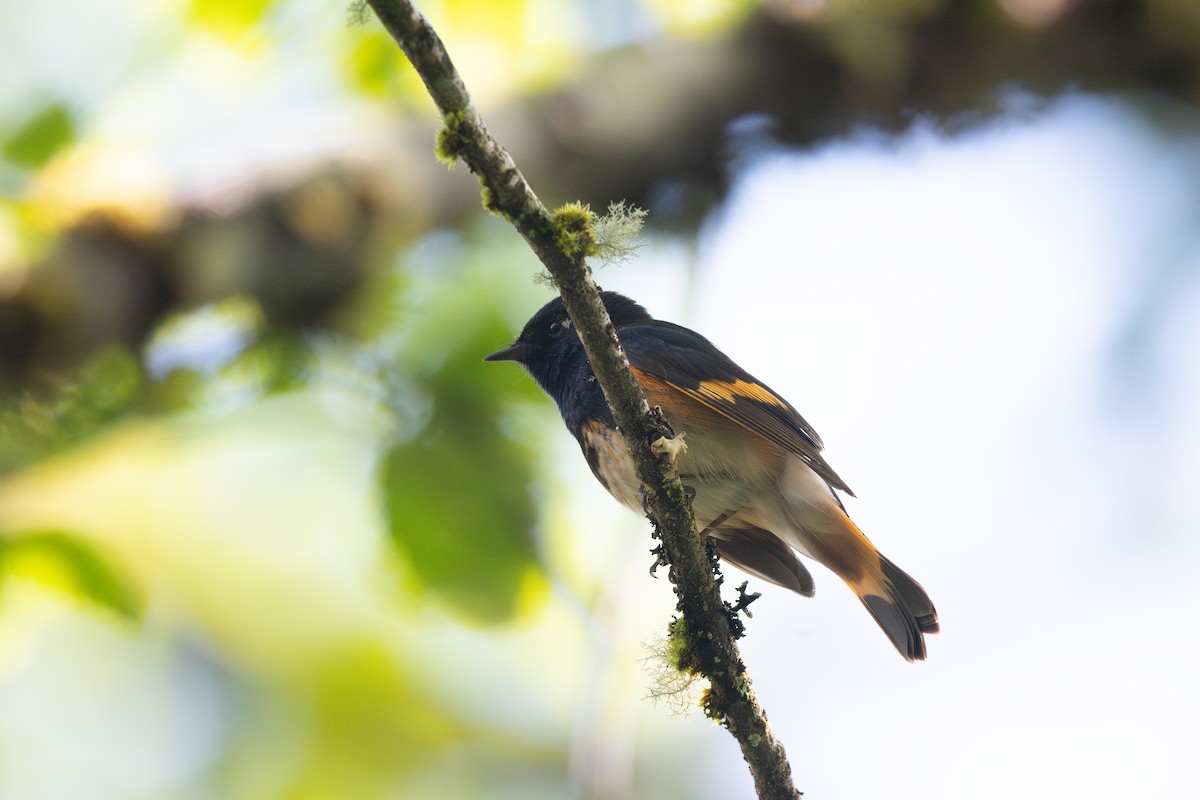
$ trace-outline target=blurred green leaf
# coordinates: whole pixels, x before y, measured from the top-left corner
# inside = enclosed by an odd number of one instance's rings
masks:
[[[140,599],[128,584],[120,578],[97,553],[78,538],[60,531],[44,531],[0,538],[0,576],[24,578],[52,588],[61,590],[72,596],[93,602],[131,620],[138,618],[141,606]]]
[[[112,347],[97,354],[68,382],[47,398],[6,398],[0,406],[0,472],[71,446],[96,433],[103,427],[124,417],[137,403],[143,384],[141,365],[131,353],[121,347]]]
[[[453,315],[458,326],[451,349],[425,384],[434,405],[430,421],[421,434],[392,448],[384,459],[382,476],[391,533],[427,589],[446,597],[461,611],[482,622],[496,622],[516,612],[521,591],[540,570],[533,535],[537,514],[529,491],[533,481],[532,451],[506,435],[502,428],[505,407],[530,395],[526,381],[512,381],[513,375],[481,363],[481,356],[512,336],[496,314],[487,318]],[[475,329],[462,330],[470,319]],[[446,314],[436,316],[444,324]]]
[[[259,21],[272,0],[191,0],[188,17],[190,21],[202,26],[219,35],[239,36],[245,33]]]
[[[39,168],[46,163],[56,154],[75,140],[76,134],[74,119],[68,108],[59,102],[41,109],[30,118],[11,136],[3,143],[2,152],[7,160],[16,165],[31,169]]]
[[[381,97],[386,95],[394,88],[397,76],[407,63],[389,35],[382,31],[364,31],[355,37],[353,45],[346,55],[344,65],[354,88],[367,94]]]
[[[242,381],[255,387],[256,391],[264,395],[275,394],[303,387],[307,382],[312,359],[312,350],[303,337],[291,331],[279,329],[268,329],[220,369],[221,378]]]

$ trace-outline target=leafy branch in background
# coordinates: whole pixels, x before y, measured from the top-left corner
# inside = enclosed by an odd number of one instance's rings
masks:
[[[701,674],[710,684],[703,703],[707,715],[722,722],[739,743],[761,798],[798,798],[784,748],[772,732],[754,694],[735,641],[741,626],[721,599],[712,555],[696,534],[691,506],[669,454],[653,444],[663,439],[664,421],[645,401],[602,303],[585,257],[599,253],[590,211],[574,204],[551,214],[541,203],[509,155],[489,133],[436,32],[412,4],[403,0],[366,0],[418,72],[442,115],[443,127],[437,138],[437,157],[448,162],[464,161],[481,182],[484,207],[511,221],[546,267],[564,302],[634,460],[645,494],[645,507],[661,541],[661,557],[669,565],[680,615],[670,627],[680,670]],[[366,9],[361,1],[350,8],[351,21],[361,21]]]

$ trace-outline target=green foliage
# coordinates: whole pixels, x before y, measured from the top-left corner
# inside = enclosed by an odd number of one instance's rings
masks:
[[[251,386],[256,394],[266,395],[299,389],[307,384],[312,357],[310,346],[295,332],[278,329],[268,329],[263,332],[221,370],[219,378],[239,381]]]
[[[403,76],[411,72],[402,54],[388,34],[384,30],[370,29],[357,34],[345,54],[342,64],[351,84],[356,90],[372,96],[385,97],[394,93]]]
[[[5,141],[0,151],[9,162],[28,169],[36,169],[44,165],[56,154],[75,141],[76,132],[74,119],[69,109],[61,103],[53,103],[38,110]]]
[[[127,619],[135,619],[140,613],[140,600],[128,583],[121,579],[97,553],[78,538],[59,531],[41,531],[12,536],[0,536],[0,577],[7,578],[12,577],[30,580],[65,592],[71,596],[90,601]]]
[[[483,364],[480,357],[511,337],[511,332],[494,313],[483,319],[454,318],[462,325],[437,369],[424,376],[423,390],[428,393],[432,408],[430,418],[420,433],[393,446],[384,457],[381,474],[390,532],[425,588],[479,622],[500,622],[516,611],[523,592],[541,572],[532,533],[538,516],[528,489],[534,481],[528,447],[512,440],[502,427],[505,409],[521,396],[529,397],[527,382],[514,381],[511,372]]]
[[[496,224],[497,236],[467,243],[428,270],[408,263],[358,297],[347,293],[331,316],[299,333],[265,313],[231,346],[207,327],[184,327],[155,360],[156,336],[141,329],[128,346],[56,363],[57,373],[29,369],[0,391],[0,536],[0,580],[7,580],[7,648],[27,643],[26,658],[44,651],[42,631],[77,638],[87,657],[63,667],[90,680],[113,651],[147,662],[203,641],[201,660],[225,685],[203,688],[233,694],[211,765],[183,778],[206,788],[160,787],[160,796],[260,797],[265,792],[291,797],[491,796],[498,779],[525,788],[536,774],[552,788],[519,796],[563,796],[570,735],[538,702],[562,708],[587,657],[588,619],[552,606],[535,533],[558,486],[536,490],[536,446],[517,433],[532,402],[549,422],[554,406],[512,365],[482,364],[481,356],[510,341],[531,308],[543,301],[527,283],[534,262],[512,230]],[[388,97],[390,106],[429,102],[389,36],[375,22],[330,44],[296,43],[296,14],[266,0],[190,0],[167,14],[169,40],[137,30],[124,72],[119,93],[89,95],[87,106],[25,107],[0,128],[4,157],[26,168],[52,167],[53,191],[14,200],[3,222],[22,238],[31,225],[72,225],[50,201],[95,192],[98,207],[145,176],[121,173],[127,141],[92,123],[140,106],[140,96],[193,86],[197,58],[215,58],[208,92],[238,91],[275,67],[273,43],[288,40],[292,57],[344,59],[350,107],[368,94]],[[222,295],[202,291],[230,272],[234,291],[244,291],[263,264],[279,264],[267,280],[297,284],[305,274],[270,248],[272,215],[246,216],[253,232],[223,228],[212,237],[185,211],[182,224],[148,222],[144,237],[176,293],[154,299],[185,320]],[[504,33],[499,51],[482,53],[502,93],[520,80],[559,81],[577,55],[544,5],[476,1],[451,8],[460,30]],[[155,159],[189,152],[150,128],[142,162],[171,198],[176,175]],[[411,233],[381,222],[372,232],[371,269],[386,272]],[[589,250],[586,209],[575,209],[562,229],[569,246]],[[135,618],[146,604],[170,610],[134,634],[107,617]],[[391,379],[413,404],[384,419]],[[110,253],[89,248],[70,254],[83,268]],[[394,541],[401,570],[379,552],[383,531]],[[45,586],[81,603],[45,603]],[[481,792],[442,791],[442,782],[456,780]],[[635,702],[641,688],[622,687],[622,702]],[[453,153],[454,118],[440,144]],[[248,191],[261,190],[253,169],[243,177]],[[61,160],[80,132],[95,134]],[[179,709],[154,695],[165,716]],[[435,687],[421,668],[445,678]],[[405,780],[427,781],[409,792]]]
[[[140,364],[126,349],[114,347],[99,352],[69,381],[62,384],[48,397],[2,398],[0,408],[0,472],[4,472],[28,461],[58,452],[78,443],[126,415],[135,407],[144,382]]]
[[[271,4],[271,0],[191,0],[188,14],[191,22],[204,27],[218,35],[234,38],[244,35],[259,23],[266,10]]]

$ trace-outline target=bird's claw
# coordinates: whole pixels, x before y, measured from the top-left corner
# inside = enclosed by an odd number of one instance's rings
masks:
[[[660,438],[673,439],[676,435],[674,430],[663,414],[661,407],[656,405],[650,409],[650,414],[654,430],[650,436],[650,440],[652,444]]]

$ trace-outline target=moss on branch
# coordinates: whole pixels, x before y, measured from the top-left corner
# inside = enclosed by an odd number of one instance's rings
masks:
[[[595,255],[599,252],[591,226],[595,216],[586,204],[573,202],[556,209],[553,214],[554,236],[557,245],[568,258],[574,260]]]

